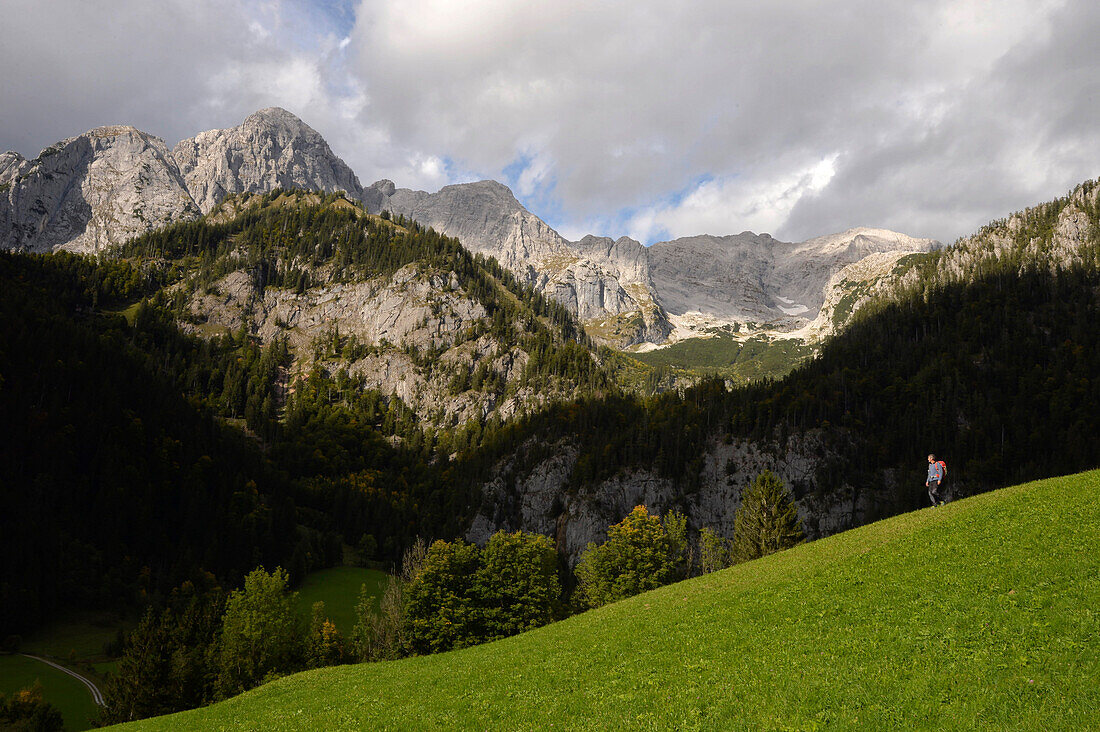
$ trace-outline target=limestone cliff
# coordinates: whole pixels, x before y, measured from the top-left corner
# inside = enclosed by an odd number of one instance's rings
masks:
[[[358,180],[346,163],[334,154],[322,136],[293,114],[281,108],[268,108],[252,114],[238,127],[207,131],[178,143],[172,153],[192,197],[204,213],[209,212],[227,194],[245,192],[265,192],[278,188],[296,188],[328,192],[343,191],[358,199],[362,190]]]
[[[684,513],[692,527],[709,527],[722,536],[732,537],[741,491],[764,469],[774,470],[791,489],[798,502],[801,520],[809,536],[816,538],[859,525],[874,511],[873,496],[859,495],[848,485],[825,493],[818,483],[819,470],[837,459],[820,431],[790,437],[783,443],[759,443],[746,440],[713,440],[705,446],[699,487],[685,493],[677,483],[648,469],[628,469],[595,485],[569,490],[569,476],[577,458],[577,449],[567,441],[558,445],[555,455],[539,462],[524,474],[517,474],[513,463],[506,461],[499,466],[495,477],[485,486],[482,504],[467,533],[468,540],[484,543],[496,530],[530,531],[549,535],[573,565],[589,543],[605,541],[607,528],[627,515],[633,507],[640,504],[659,514],[672,509]]]
[[[63,249],[91,254],[121,243],[134,236],[175,221],[195,218],[200,214],[163,140],[126,126],[100,127],[45,148],[36,159],[28,161],[11,152],[0,157],[0,247],[40,252]]]

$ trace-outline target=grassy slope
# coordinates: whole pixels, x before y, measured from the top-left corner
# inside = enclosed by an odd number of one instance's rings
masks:
[[[712,337],[688,339],[663,348],[645,352],[632,353],[628,356],[651,366],[664,366],[687,370],[698,375],[715,374],[741,382],[754,381],[763,378],[781,378],[812,355],[813,349],[799,340],[768,340],[762,337],[739,341],[727,333],[721,332]]]
[[[36,681],[41,681],[44,699],[61,711],[67,730],[79,730],[90,729],[93,720],[98,716],[98,710],[88,689],[76,679],[39,661],[18,655],[2,655],[0,659],[0,693],[11,695],[21,689],[33,686]]]
[[[829,728],[1094,729],[1100,716],[1100,478],[1100,471],[1028,484],[889,519],[722,572],[667,587],[504,641],[438,656],[314,671],[282,679],[219,705],[138,724],[142,729],[303,728],[607,728],[804,729]]]
[[[382,571],[348,566],[341,566],[318,571],[310,574],[298,589],[299,606],[304,616],[309,617],[313,603],[322,600],[325,604],[325,614],[345,637],[350,634],[356,622],[355,611],[362,585],[366,584],[369,593],[374,596],[376,606],[384,590],[388,575]]]

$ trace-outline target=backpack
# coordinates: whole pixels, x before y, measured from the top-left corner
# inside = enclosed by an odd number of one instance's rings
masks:
[[[940,460],[936,463],[940,467],[942,476],[941,480],[946,479],[947,473],[947,467],[945,461]]]

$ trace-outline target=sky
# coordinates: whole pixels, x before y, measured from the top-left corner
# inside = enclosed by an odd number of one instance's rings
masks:
[[[489,178],[507,183],[525,205],[568,237],[629,235],[645,243],[703,233],[767,232],[791,242],[859,226],[876,226],[949,242],[1009,213],[1058,196],[1100,173],[1100,7],[1094,0],[770,0],[693,0],[689,2],[586,0],[0,0],[0,147],[32,157],[51,143],[103,124],[131,124],[173,144],[202,130],[234,126],[258,108],[284,106],[320,132],[366,185],[384,177],[403,187],[434,191],[447,184]]]

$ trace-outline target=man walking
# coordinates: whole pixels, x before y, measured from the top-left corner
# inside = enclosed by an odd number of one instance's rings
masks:
[[[937,461],[934,454],[929,454],[927,459],[929,464],[926,483],[928,490],[928,494],[933,506],[942,506],[945,502],[942,498],[939,492],[940,483],[945,478],[945,464],[941,461]]]

